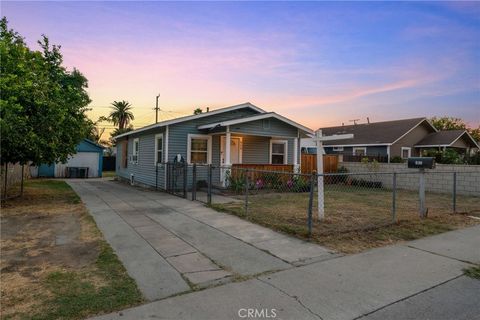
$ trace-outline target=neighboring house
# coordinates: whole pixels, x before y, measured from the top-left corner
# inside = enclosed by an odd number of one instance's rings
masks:
[[[473,139],[466,131],[439,131],[429,122],[427,118],[415,118],[409,119],[359,124],[325,128],[321,128],[323,135],[348,134],[354,134],[353,139],[325,141],[324,144],[325,153],[342,155],[344,161],[356,161],[365,156],[375,157],[385,162],[395,157],[400,157],[403,159],[414,156],[420,156],[422,150],[434,147],[447,148],[454,148],[463,153],[467,152],[470,148],[478,148],[478,144]]]
[[[167,189],[167,163],[174,163],[176,158],[188,164],[198,164],[199,167],[207,168],[203,165],[210,164],[215,167],[212,184],[219,185],[225,181],[226,168],[236,164],[251,165],[267,165],[283,167],[291,166],[295,170],[299,170],[300,150],[299,140],[313,134],[312,130],[273,112],[267,112],[249,103],[245,103],[195,115],[187,116],[161,122],[116,136],[117,153],[116,174],[121,177],[149,186],[155,186],[162,189]],[[188,180],[190,185],[192,167],[188,167]]]
[[[88,172],[88,178],[101,177],[102,175],[103,147],[87,139],[83,139],[76,147],[76,153],[70,157],[65,164],[60,163],[51,165],[43,164],[38,167],[37,170],[32,170],[32,176],[37,177],[56,177],[58,178],[82,176]]]

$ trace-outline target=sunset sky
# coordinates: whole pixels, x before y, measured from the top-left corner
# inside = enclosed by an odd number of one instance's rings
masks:
[[[154,122],[155,95],[160,92],[161,119],[192,113],[196,107],[218,108],[248,101],[264,109],[277,112],[314,129],[322,126],[346,124],[352,119],[377,121],[422,116],[452,116],[464,118],[472,127],[480,124],[480,3],[384,2],[70,2],[2,2],[2,16],[6,16],[12,27],[25,37],[30,47],[37,48],[36,42],[44,32],[54,44],[61,44],[65,62],[69,68],[76,67],[88,78],[94,118],[107,113],[109,104],[115,100],[126,100],[132,103],[137,120],[133,123],[137,128]]]

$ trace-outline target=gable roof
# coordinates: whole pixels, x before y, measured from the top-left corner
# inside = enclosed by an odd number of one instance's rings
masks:
[[[103,151],[105,148],[105,147],[93,141],[86,138],[84,138],[77,146],[77,147],[83,142],[96,148],[98,148],[98,149]]]
[[[113,139],[119,138],[144,131],[173,124],[184,122],[218,114],[235,110],[245,108],[249,108],[260,113],[267,113],[264,110],[248,102],[241,104],[222,108],[199,114],[180,117],[160,122],[150,125],[131,131],[113,137]]]
[[[419,147],[448,147],[454,144],[458,140],[464,136],[469,140],[471,145],[479,148],[478,144],[470,135],[466,130],[444,130],[446,131],[441,131],[429,134],[423,139],[414,146]]]
[[[329,146],[368,145],[391,145],[403,137],[415,128],[422,124],[425,124],[431,127],[432,131],[437,131],[427,119],[423,117],[424,118],[416,118],[379,122],[333,127],[321,128],[323,135],[348,134],[352,134],[355,136],[351,139],[325,141],[324,144]]]
[[[199,126],[198,129],[202,130],[203,129],[212,129],[218,127],[223,127],[259,120],[270,118],[274,118],[286,123],[299,129],[309,134],[314,134],[313,130],[312,130],[289,119],[274,112],[268,112],[259,114],[256,115],[248,116],[230,120],[227,120]]]

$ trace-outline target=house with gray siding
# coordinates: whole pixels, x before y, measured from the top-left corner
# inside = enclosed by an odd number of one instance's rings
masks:
[[[353,134],[353,138],[341,140],[332,140],[324,142],[324,149],[327,154],[339,154],[344,161],[357,161],[364,157],[374,157],[389,162],[392,158],[397,157],[404,159],[415,156],[421,156],[423,150],[431,148],[439,148],[441,149],[452,148],[456,149],[458,153],[466,153],[470,150],[478,148],[478,143],[464,130],[439,131],[431,124],[427,118],[419,118],[405,119],[389,121],[358,124],[334,127],[320,128],[323,135],[328,135]]]
[[[267,164],[273,166],[291,165],[294,170],[299,170],[300,162],[300,140],[313,134],[312,130],[274,112],[267,112],[249,102],[232,106],[194,115],[164,121],[116,136],[117,151],[116,172],[119,177],[129,180],[133,183],[166,189],[169,177],[168,167],[173,163],[187,163],[187,184],[191,186],[191,165],[196,164],[198,172],[197,180],[206,179],[206,165],[212,165],[215,169],[212,176],[212,184],[219,185],[224,184],[227,169],[235,165],[253,165]]]

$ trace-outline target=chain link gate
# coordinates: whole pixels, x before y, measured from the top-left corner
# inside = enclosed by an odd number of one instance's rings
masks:
[[[187,175],[188,167],[185,162],[174,162],[172,163],[166,163],[167,177],[167,183],[166,192],[185,198],[187,197]]]

